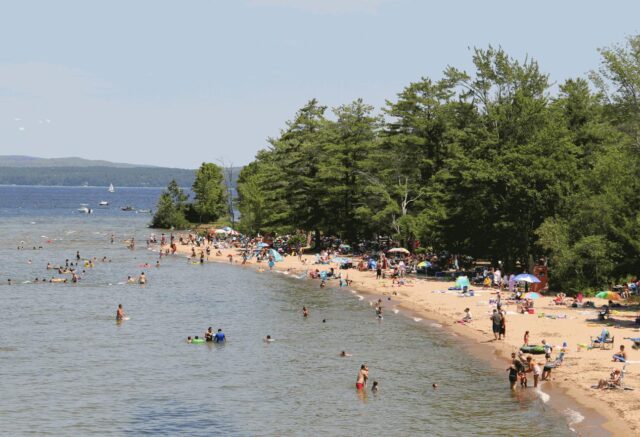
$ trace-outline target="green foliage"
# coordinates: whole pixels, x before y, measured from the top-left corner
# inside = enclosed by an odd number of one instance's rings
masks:
[[[186,202],[189,198],[178,185],[176,181],[172,180],[165,191],[160,196],[152,222],[152,227],[168,229],[170,228],[183,229],[187,228],[189,224],[185,217],[185,213],[187,206]]]
[[[384,120],[360,99],[333,109],[333,117],[325,117],[326,108],[313,99],[300,109],[267,150],[259,151],[254,162],[242,170],[238,182],[238,207],[241,212],[241,228],[247,232],[294,232],[336,235],[353,244],[362,239],[389,236],[405,245],[419,239],[421,246],[505,262],[507,269],[514,269],[517,261],[525,266],[543,254],[550,257],[552,286],[569,291],[600,289],[613,280],[640,272],[640,219],[635,210],[640,200],[640,112],[640,36],[629,38],[627,45],[602,50],[603,62],[599,71],[590,75],[599,92],[593,92],[585,78],[566,79],[555,96],[548,77],[534,60],[515,61],[500,48],[474,49],[472,71],[468,72],[449,67],[438,81],[426,78],[410,84],[383,107]]]
[[[195,196],[193,205],[193,209],[199,223],[207,223],[216,221],[227,214],[227,192],[224,183],[224,176],[220,167],[212,163],[203,163],[197,171],[194,182],[192,186],[192,190]]]

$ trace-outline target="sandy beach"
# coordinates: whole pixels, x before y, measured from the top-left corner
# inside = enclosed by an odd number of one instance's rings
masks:
[[[515,304],[502,304],[506,312],[506,339],[494,341],[489,318],[494,306],[488,302],[494,298],[496,290],[484,290],[480,287],[472,287],[475,296],[462,297],[459,292],[447,290],[455,283],[411,278],[402,286],[393,286],[391,279],[376,280],[374,271],[340,270],[342,277],[352,280],[349,290],[369,297],[370,302],[382,297],[385,313],[404,314],[419,322],[424,318],[438,323],[442,328],[466,338],[491,351],[497,366],[507,368],[510,354],[522,347],[525,330],[530,332],[530,344],[540,344],[542,339],[554,346],[553,359],[557,356],[563,343],[567,343],[564,364],[551,372],[550,380],[542,383],[542,387],[558,388],[583,406],[598,412],[606,418],[605,428],[615,435],[637,434],[640,429],[640,352],[632,349],[632,342],[623,338],[640,336],[634,323],[636,311],[613,311],[609,322],[598,322],[597,309],[586,309],[554,304],[552,297],[544,296],[535,301],[535,314],[519,314]],[[626,367],[625,385],[635,390],[601,390],[592,388],[601,379],[607,379],[612,369],[622,369],[624,363],[612,362],[612,355],[619,350],[621,343],[625,345],[629,363]],[[311,269],[327,270],[332,266],[338,271],[337,265],[314,265],[315,256],[305,255],[306,265],[290,255],[275,265],[274,271],[298,275],[306,273]],[[609,349],[588,348],[591,336],[597,337],[603,328],[607,328],[616,342]],[[208,261],[229,263],[228,255],[233,255],[233,265],[240,265],[241,259],[238,249],[221,249],[222,255],[211,254]],[[268,274],[267,262],[257,263],[254,257],[245,264]],[[458,323],[468,306],[474,319],[468,324]],[[178,245],[178,254],[187,256],[191,255],[191,246]],[[544,355],[534,355],[534,359],[542,364],[545,360]],[[606,300],[593,298],[597,306],[605,304]],[[504,385],[508,385],[506,371]],[[529,386],[533,385],[531,376]]]

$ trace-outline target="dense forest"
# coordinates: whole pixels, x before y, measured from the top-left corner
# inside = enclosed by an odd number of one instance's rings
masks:
[[[380,115],[361,99],[329,110],[314,99],[299,109],[282,131],[240,174],[237,191],[243,232],[313,232],[317,235],[336,235],[350,242],[386,235],[406,244],[504,262],[510,269],[519,260],[524,266],[541,256],[548,256],[553,286],[569,291],[604,286],[608,281],[640,272],[640,219],[634,208],[640,203],[640,39],[636,35],[622,44],[600,50],[602,64],[587,76],[553,82],[534,59],[516,60],[499,48],[476,49],[472,52],[474,69],[468,72],[449,66],[439,79],[423,78],[407,86],[383,107]]]
[[[180,186],[189,186],[194,182],[195,170],[152,167],[140,167],[126,168],[99,166],[86,167],[0,167],[0,184],[7,185],[73,186],[89,185],[94,186],[108,186],[112,183],[120,187],[159,187],[166,186],[174,178]]]

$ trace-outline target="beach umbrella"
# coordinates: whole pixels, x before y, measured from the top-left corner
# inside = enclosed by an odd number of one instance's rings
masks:
[[[601,291],[595,295],[595,297],[610,300],[620,300],[621,296],[617,293],[609,291]]]
[[[426,268],[431,267],[432,264],[430,262],[426,261],[423,261],[418,264],[417,263],[417,267]]]
[[[535,275],[529,274],[522,274],[515,276],[514,281],[519,282],[540,283],[541,282]]]
[[[470,287],[470,283],[468,277],[466,276],[459,276],[456,280],[456,286],[462,289],[465,287]]]
[[[393,248],[389,250],[386,252],[391,253],[401,253],[408,254],[410,253],[407,249],[403,248]]]
[[[331,262],[341,264],[347,263],[351,260],[349,258],[343,257],[333,257],[335,258],[331,259]]]
[[[226,234],[227,232],[223,229],[218,229],[214,232],[217,234]]]
[[[534,292],[529,292],[524,295],[525,300],[526,299],[537,299],[542,296],[538,293]]]

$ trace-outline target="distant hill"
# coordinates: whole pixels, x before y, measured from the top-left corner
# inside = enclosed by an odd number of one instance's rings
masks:
[[[193,183],[195,175],[195,170],[116,163],[105,161],[88,160],[80,158],[55,158],[49,159],[24,156],[0,156],[0,185],[76,186],[88,185],[93,186],[108,186],[112,184],[117,187],[165,187],[174,178],[181,187],[190,187]],[[234,167],[231,184],[235,192],[236,181],[242,167]]]
[[[41,158],[28,156],[14,155],[0,155],[0,167],[112,167],[117,168],[154,167],[152,166],[110,162],[101,160],[90,160],[76,157],[58,158]]]
[[[195,170],[177,169],[154,167],[137,167],[127,168],[95,166],[87,167],[0,167],[0,184],[5,185],[73,186],[108,186],[112,184],[117,187],[165,187],[174,178],[181,187],[188,187],[192,185],[195,175]]]

